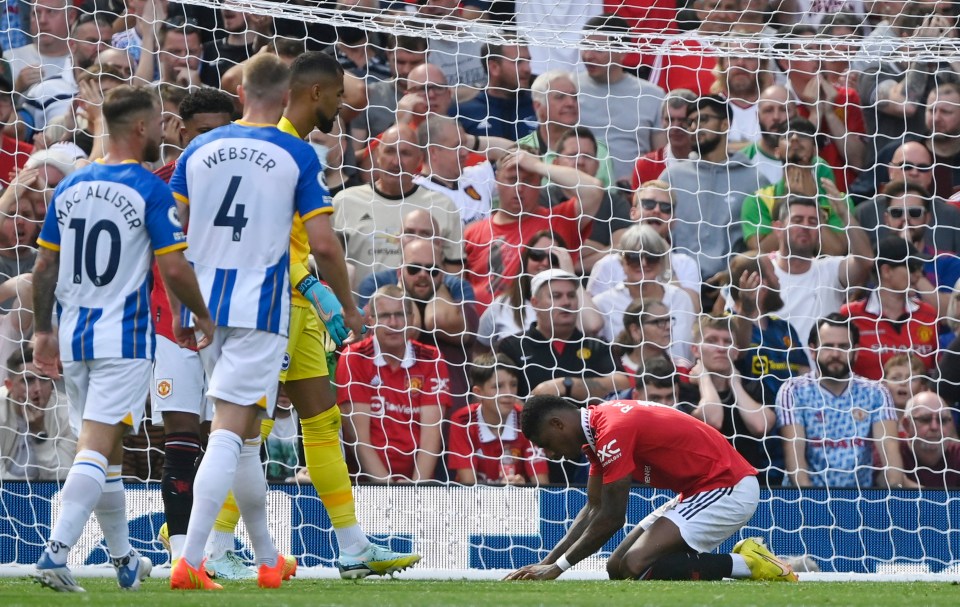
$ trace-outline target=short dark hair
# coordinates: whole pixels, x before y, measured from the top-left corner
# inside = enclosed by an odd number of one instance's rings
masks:
[[[643,361],[641,369],[638,369],[638,375],[636,379],[636,385],[638,389],[642,386],[649,386],[659,388],[672,388],[677,385],[678,377],[677,369],[672,361],[665,356],[658,355],[648,358]]]
[[[733,111],[729,102],[724,98],[718,95],[708,95],[699,97],[695,103],[695,107],[697,111],[707,108],[714,110],[720,117],[726,119],[728,123],[733,121]]]
[[[617,15],[598,15],[589,19],[584,26],[584,33],[588,35],[595,33],[605,33],[621,39],[627,35],[630,29],[629,24],[624,18]]]
[[[594,156],[599,155],[599,146],[595,135],[590,129],[584,126],[577,126],[567,130],[560,137],[555,150],[558,153],[566,141],[571,138],[585,139],[593,143],[595,151]]]
[[[111,28],[113,24],[111,19],[106,13],[100,12],[93,13],[83,13],[75,20],[70,29],[70,33],[71,35],[75,34],[78,28],[89,23],[95,23],[100,26]]]
[[[136,114],[154,110],[158,107],[158,101],[154,92],[147,88],[140,88],[127,85],[120,85],[106,93],[102,107],[102,114],[111,133],[120,132]]]
[[[818,320],[811,329],[808,341],[809,346],[814,347],[819,347],[820,343],[820,337],[819,333],[822,325],[844,328],[848,331],[851,343],[851,347],[857,347],[860,335],[858,327],[852,322],[851,318],[838,312],[834,312]]]
[[[484,353],[476,356],[470,363],[469,378],[470,388],[482,385],[486,383],[495,376],[498,371],[504,371],[509,373],[519,379],[519,369],[514,361],[508,356],[504,354],[495,354]]]
[[[775,204],[772,216],[784,222],[789,215],[789,208],[796,205],[811,207],[819,209],[819,203],[817,199],[810,196],[794,195],[780,198]]]
[[[817,137],[819,130],[817,126],[807,119],[800,117],[793,117],[779,123],[774,127],[777,132],[784,135],[795,132],[807,135],[813,137]]]
[[[180,102],[178,110],[181,120],[187,121],[199,114],[217,114],[224,113],[230,116],[234,116],[235,108],[234,103],[230,95],[220,90],[208,87],[204,87],[191,92]]]
[[[526,399],[520,417],[521,430],[526,438],[537,444],[544,419],[550,414],[558,410],[576,410],[580,408],[572,401],[558,396],[546,395],[539,395]]]
[[[28,343],[24,343],[21,348],[15,349],[13,353],[7,358],[6,365],[9,374],[13,375],[19,372],[27,364],[33,362],[33,347]]]
[[[508,47],[524,47],[528,46],[528,42],[523,38],[514,33],[510,32],[501,35],[501,41],[485,43],[481,46],[480,59],[481,64],[485,72],[489,73],[488,64],[490,60],[499,60],[504,58],[504,49]]]
[[[921,185],[914,182],[900,180],[896,180],[890,182],[883,187],[882,193],[886,198],[886,202],[888,205],[891,199],[901,197],[910,194],[916,195],[921,198],[927,211],[931,209],[931,195],[929,191]]]
[[[427,42],[426,38],[413,36],[397,35],[390,35],[387,40],[386,47],[386,51],[405,50],[411,52],[427,52]]]
[[[328,53],[319,51],[309,51],[299,55],[292,63],[290,67],[291,73],[291,88],[313,85],[318,79],[333,79],[341,77],[344,73],[344,69],[336,59]]]

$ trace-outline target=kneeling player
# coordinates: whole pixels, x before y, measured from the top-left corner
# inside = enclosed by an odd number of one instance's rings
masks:
[[[766,549],[759,537],[740,541],[730,555],[709,553],[750,521],[759,502],[759,488],[755,471],[718,431],[675,409],[638,401],[615,401],[582,409],[569,400],[554,396],[535,396],[526,402],[521,417],[522,432],[551,457],[578,458],[582,450],[591,461],[587,502],[564,537],[540,564],[526,566],[510,574],[506,579],[554,579],[574,564],[597,552],[624,524],[631,484],[636,481],[677,492],[678,496],[643,519],[626,537],[608,561],[607,569],[611,579],[716,580],[729,577],[789,581],[798,580],[791,568]]]

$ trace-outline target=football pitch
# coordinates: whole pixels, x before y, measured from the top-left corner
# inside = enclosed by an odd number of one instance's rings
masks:
[[[357,582],[309,579],[292,581],[278,590],[259,590],[253,582],[232,582],[219,592],[174,592],[169,590],[166,579],[147,579],[138,593],[121,592],[112,578],[79,579],[88,591],[84,594],[59,594],[40,587],[28,578],[0,578],[0,605],[7,607],[57,606],[126,607],[141,605],[164,607],[226,607],[255,606],[285,607],[360,606],[461,607],[539,606],[550,607],[583,606],[616,607],[665,606],[685,607],[698,605],[748,607],[824,605],[834,606],[956,606],[960,601],[960,583],[921,583],[817,582],[794,584],[755,582],[647,582],[569,581],[510,583],[491,581],[436,581],[368,580]]]

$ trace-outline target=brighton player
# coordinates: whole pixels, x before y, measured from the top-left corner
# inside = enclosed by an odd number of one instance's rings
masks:
[[[610,579],[717,580],[728,577],[796,582],[794,571],[766,548],[760,538],[745,539],[736,544],[731,555],[709,553],[744,526],[752,517],[760,500],[757,473],[716,429],[675,409],[641,401],[614,401],[581,409],[571,400],[554,396],[535,396],[525,403],[521,417],[522,432],[549,455],[575,459],[585,452],[591,464],[586,503],[563,538],[541,563],[526,566],[506,576],[512,580],[553,579],[597,551],[624,526],[631,485],[636,482],[676,492],[677,496],[643,519],[618,546],[606,565]]]
[[[212,420],[212,408],[204,393],[206,382],[202,363],[197,352],[179,347],[174,338],[169,300],[155,263],[154,272],[154,286],[151,296],[151,312],[157,332],[157,341],[151,397],[154,416],[160,416],[164,427],[164,462],[161,485],[166,523],[160,528],[159,537],[170,552],[172,563],[181,557],[193,500],[193,487],[197,463],[208,428],[202,433],[201,424]],[[233,100],[224,92],[210,88],[201,88],[184,98],[178,109],[182,124],[179,134],[179,147],[185,147],[197,136],[229,123],[233,113]],[[207,562],[207,569],[213,576],[229,579],[249,578],[255,576],[233,552],[233,534],[231,525],[229,532],[230,550],[222,551]],[[155,174],[168,183],[176,166],[175,159],[157,170]],[[222,512],[226,513],[222,518],[238,517],[234,500],[229,495]]]
[[[330,517],[339,546],[338,567],[343,578],[362,578],[371,575],[387,575],[413,565],[420,560],[420,555],[397,553],[371,543],[358,525],[352,488],[340,441],[341,415],[329,378],[324,333],[310,304],[315,307],[337,345],[341,346],[346,335],[343,322],[343,308],[333,293],[310,273],[308,265],[309,246],[302,220],[296,215],[291,236],[291,279],[294,286],[291,312],[290,337],[280,379],[300,418],[306,464],[311,480]],[[325,133],[332,131],[340,108],[344,87],[344,70],[330,54],[319,52],[308,52],[299,56],[291,65],[290,99],[278,128],[300,139],[316,128]],[[335,267],[337,273],[346,273],[345,257],[327,217],[320,218],[327,232],[325,258],[315,257],[324,277]]]
[[[212,344],[200,354],[208,379],[207,396],[215,401],[215,411],[206,453],[195,477],[194,500],[182,556],[172,570],[170,584],[175,589],[217,589],[202,567],[203,547],[230,487],[249,530],[258,567],[258,585],[275,588],[296,571],[296,561],[278,553],[266,525],[266,484],[259,456],[261,413],[271,416],[274,403],[264,395],[276,393],[277,373],[283,360],[289,323],[289,241],[294,213],[299,212],[312,247],[324,247],[323,215],[330,212],[329,198],[320,184],[320,165],[311,146],[275,128],[288,96],[290,71],[276,56],[263,54],[245,64],[239,94],[244,107],[243,120],[198,137],[185,150],[171,181],[188,232],[189,254],[217,326]],[[345,271],[340,273],[328,267],[327,281],[342,304],[345,330],[361,333],[364,318],[353,305]]]
[[[82,424],[77,454],[62,490],[62,509],[37,567],[36,578],[41,584],[59,591],[83,591],[66,566],[69,551],[77,541],[92,511],[97,514],[121,588],[136,590],[150,571],[150,562],[130,547],[121,472],[123,452],[122,436],[140,424],[149,390],[154,341],[149,302],[151,262],[155,255],[162,277],[173,295],[193,312],[204,346],[213,335],[213,324],[194,275],[182,252],[186,245],[169,187],[140,165],[160,158],[161,112],[153,93],[123,85],[107,93],[102,109],[109,133],[106,157],[66,178],[56,189],[39,239],[40,251],[33,276],[36,332],[35,363],[41,372],[56,379],[61,358],[69,401],[82,409]],[[57,298],[60,341],[51,331],[53,299]],[[177,331],[180,345],[197,347],[194,334]],[[60,351],[59,343],[70,346]]]

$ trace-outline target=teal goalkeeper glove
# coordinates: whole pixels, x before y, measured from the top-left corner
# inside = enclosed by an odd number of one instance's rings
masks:
[[[331,289],[312,276],[308,276],[297,285],[297,289],[316,309],[320,318],[337,347],[341,347],[349,335],[349,331],[345,325],[343,314],[343,307]]]

